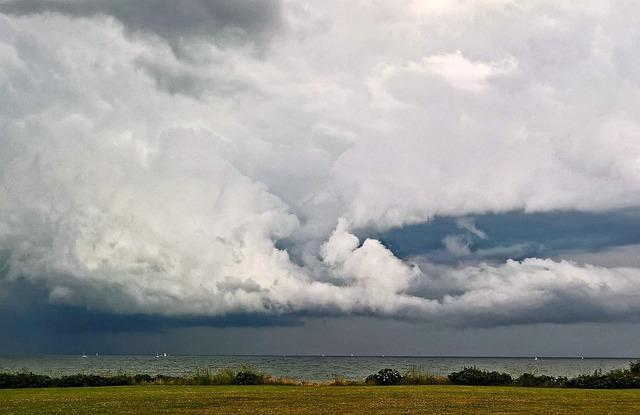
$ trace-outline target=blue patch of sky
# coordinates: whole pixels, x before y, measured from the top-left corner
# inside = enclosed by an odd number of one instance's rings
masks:
[[[445,251],[444,238],[452,235],[461,237],[463,241],[467,241],[472,253],[484,253],[486,257],[501,260],[509,258],[520,259],[532,256],[550,257],[564,251],[596,251],[612,247],[640,243],[640,210],[618,210],[598,213],[574,212],[528,213],[520,212],[479,215],[473,217],[476,227],[486,233],[487,238],[483,239],[457,225],[456,218],[440,217],[429,222],[390,230],[386,232],[366,236],[378,238],[399,257],[424,256],[429,259],[444,262],[451,260],[451,256],[441,255]]]

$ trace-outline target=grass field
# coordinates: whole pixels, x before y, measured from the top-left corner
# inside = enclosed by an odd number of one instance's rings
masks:
[[[366,414],[370,413],[391,414],[513,414],[640,414],[640,390],[591,390],[500,387],[429,386],[354,387],[309,386],[305,387],[269,386],[126,386],[112,387],[0,390],[0,414],[164,414],[245,414],[249,413],[272,414]]]

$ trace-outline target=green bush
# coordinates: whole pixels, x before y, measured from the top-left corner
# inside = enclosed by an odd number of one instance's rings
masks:
[[[134,379],[132,377],[123,375],[111,376],[77,374],[75,375],[69,375],[54,379],[51,386],[60,387],[75,387],[98,386],[115,386],[130,385],[134,383]]]
[[[537,375],[528,373],[524,373],[512,382],[514,386],[529,387],[560,387],[565,386],[568,378],[562,377],[556,377],[545,375]]]
[[[16,373],[14,374],[4,373],[0,375],[0,389],[13,388],[35,388],[50,387],[52,383],[53,379],[46,375],[39,375],[31,373]]]
[[[52,378],[46,375],[39,375],[31,373],[17,373],[13,374],[0,374],[0,389],[9,388],[32,388],[55,387],[72,387],[95,386],[108,386],[131,385],[137,383],[133,377],[123,375],[111,376],[90,375],[80,374],[63,376],[56,378]]]
[[[377,374],[370,374],[372,375],[368,375],[365,379],[365,383],[371,385],[376,385],[377,383]],[[334,382],[337,383],[339,382]]]
[[[628,370],[614,370],[605,374],[600,371],[596,371],[590,375],[582,375],[568,380],[565,386],[576,388],[603,389],[621,389],[640,388],[640,377],[639,375]]]
[[[503,386],[512,384],[513,381],[511,375],[494,371],[481,370],[475,367],[465,367],[460,371],[451,373],[448,377],[451,383],[458,385],[492,386]]]
[[[154,379],[154,378],[147,374],[137,374],[133,376],[133,380],[135,384],[141,384],[152,383]]]
[[[379,371],[378,373],[368,376],[365,380],[366,383],[380,385],[394,385],[399,384],[402,379],[401,374],[397,370],[393,369],[386,368]]]
[[[244,370],[237,373],[235,377],[235,384],[240,385],[257,385],[263,383],[263,376],[253,372]]]

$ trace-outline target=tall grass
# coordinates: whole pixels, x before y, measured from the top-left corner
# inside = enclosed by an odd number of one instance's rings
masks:
[[[422,367],[412,366],[405,372],[399,384],[410,385],[435,385],[448,384],[449,382],[448,377],[436,375],[426,371]]]
[[[362,380],[356,380],[348,379],[336,374],[334,374],[334,378],[332,382],[326,383],[326,385],[331,386],[361,386],[367,384]]]
[[[202,369],[197,371],[191,376],[184,377],[179,379],[183,384],[194,385],[231,385],[235,383],[235,377],[236,375],[233,370],[225,368],[212,373],[209,369]]]

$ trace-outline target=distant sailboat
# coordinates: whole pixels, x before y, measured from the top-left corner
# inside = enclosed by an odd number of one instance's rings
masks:
[[[163,353],[163,357],[167,357],[167,353],[165,353],[167,352]]]
[[[581,356],[581,360],[584,360],[584,356]]]
[[[534,360],[537,361],[538,359],[537,355],[536,357],[535,355]]]

